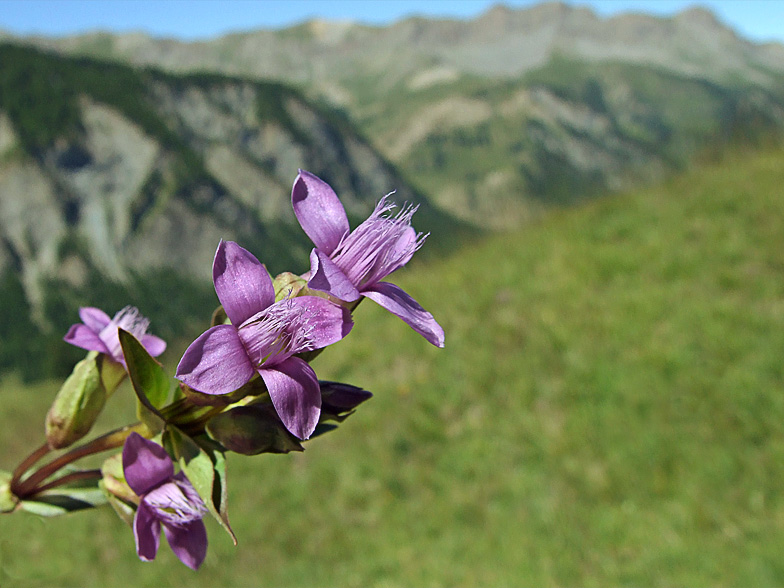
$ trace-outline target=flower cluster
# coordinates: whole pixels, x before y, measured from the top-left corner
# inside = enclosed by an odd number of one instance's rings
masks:
[[[161,528],[176,556],[187,566],[197,570],[207,555],[207,534],[202,519],[209,511],[234,538],[227,516],[225,452],[249,455],[303,451],[302,442],[330,430],[372,395],[367,390],[344,383],[320,381],[309,362],[318,352],[348,336],[353,326],[352,312],[364,297],[392,312],[433,345],[444,347],[444,329],[409,294],[384,279],[407,263],[427,238],[410,226],[416,207],[405,206],[397,213],[388,195],[379,201],[369,218],[352,231],[344,208],[330,186],[310,172],[299,171],[290,196],[297,220],[313,244],[309,271],[300,276],[286,272],[274,278],[254,255],[233,241],[220,241],[213,262],[213,282],[220,306],[213,315],[212,325],[189,345],[176,367],[176,387],[155,359],[167,349],[164,340],[147,333],[149,322],[134,307],[125,307],[112,318],[98,308],[80,308],[81,322],[70,328],[64,340],[89,352],[65,381],[46,417],[46,444],[26,459],[9,476],[0,471],[0,512],[23,510],[50,515],[108,502],[132,528],[139,559],[153,561],[159,548]],[[107,399],[127,376],[138,399],[139,422],[104,434],[35,469],[35,464],[51,450],[69,448],[91,430]],[[122,454],[105,460],[102,470],[77,470],[72,463],[82,457],[122,446]],[[93,483],[96,493],[87,501],[84,490]]]

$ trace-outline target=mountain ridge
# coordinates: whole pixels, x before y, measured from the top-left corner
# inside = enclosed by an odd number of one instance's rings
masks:
[[[475,18],[463,20],[409,17],[386,26],[312,20],[282,29],[257,29],[194,42],[154,38],[138,33],[115,35],[100,33],[59,39],[31,38],[26,41],[68,54],[84,54],[177,72],[209,71],[289,83],[328,109],[340,111],[422,193],[441,209],[479,227],[510,229],[540,215],[549,204],[621,189],[663,177],[684,166],[707,145],[724,142],[729,134],[756,136],[762,126],[778,133],[784,124],[784,45],[748,42],[704,8],[690,8],[670,17],[628,12],[605,18],[586,7],[550,2],[517,9],[498,4]],[[743,120],[766,120],[743,131]],[[572,184],[560,182],[565,177],[577,178]]]
[[[313,104],[297,90],[279,83],[266,83],[213,74],[182,76],[82,58],[69,58],[9,44],[0,44],[0,277],[7,282],[8,308],[27,306],[33,324],[27,329],[55,334],[75,318],[78,305],[109,304],[122,308],[133,294],[143,313],[153,314],[164,335],[170,336],[200,313],[209,316],[213,299],[210,267],[219,240],[236,240],[257,254],[273,273],[285,270],[306,271],[310,242],[297,223],[290,205],[290,188],[300,166],[326,179],[339,194],[353,223],[363,220],[382,196],[396,189],[396,201],[420,205],[416,228],[429,232],[434,223],[458,226],[427,203],[347,122]],[[176,315],[171,323],[161,316]]]

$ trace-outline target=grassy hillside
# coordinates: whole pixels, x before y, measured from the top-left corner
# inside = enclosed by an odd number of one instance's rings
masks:
[[[140,586],[181,585],[357,586],[684,585],[704,586],[777,585],[784,583],[784,468],[784,233],[780,230],[784,209],[784,148],[757,155],[736,155],[647,192],[607,199],[557,214],[519,234],[499,236],[441,263],[413,268],[397,280],[442,321],[448,337],[445,350],[433,349],[393,317],[367,302],[357,310],[357,326],[349,338],[317,359],[318,375],[363,385],[377,394],[336,432],[313,442],[303,455],[236,459],[230,461],[230,510],[241,546],[234,548],[216,525],[209,524],[210,554],[198,575],[180,565],[165,546],[154,565],[136,561],[131,533],[108,510],[46,521],[20,515],[0,517],[0,564],[5,585],[104,585],[133,580]],[[54,386],[23,389],[12,379],[3,381],[0,435],[4,469],[39,438],[29,425],[42,418]]]

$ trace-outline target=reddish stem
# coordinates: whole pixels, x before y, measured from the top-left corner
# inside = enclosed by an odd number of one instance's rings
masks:
[[[36,486],[65,466],[83,457],[116,448],[122,446],[126,438],[133,432],[137,432],[143,435],[149,435],[147,427],[142,423],[136,423],[110,432],[82,446],[75,448],[42,467],[23,481],[16,480],[17,484],[13,484],[12,491],[17,497],[22,498],[36,493],[41,490]]]
[[[12,476],[11,487],[12,489],[16,487],[21,477],[38,461],[44,456],[51,451],[51,450],[47,443],[46,443],[37,449],[21,462],[14,471]]]
[[[38,494],[50,489],[80,480],[93,479],[98,479],[102,478],[102,473],[100,469],[94,469],[92,470],[86,470],[75,472],[68,474],[41,486],[36,489],[35,493]]]

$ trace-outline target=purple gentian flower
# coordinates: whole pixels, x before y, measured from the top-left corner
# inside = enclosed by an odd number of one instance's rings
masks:
[[[417,208],[407,207],[395,216],[387,215],[396,206],[383,197],[371,215],[352,232],[343,206],[330,186],[313,174],[300,170],[292,188],[292,202],[295,214],[302,228],[316,246],[310,254],[311,268],[308,287],[328,293],[343,301],[352,302],[363,296],[371,299],[400,318],[431,343],[439,347],[444,347],[444,331],[432,316],[398,286],[381,280],[407,263],[424,241],[426,235],[417,234],[411,226],[411,219]]]
[[[323,298],[304,296],[275,302],[275,293],[272,281],[265,267],[249,252],[233,242],[221,241],[214,259],[213,276],[216,293],[231,323],[212,327],[195,340],[187,349],[177,368],[176,377],[195,390],[209,394],[225,394],[235,391],[246,383],[257,373],[262,377],[274,406],[286,428],[300,439],[307,439],[316,427],[320,416],[321,397],[318,379],[310,365],[295,354],[324,347],[343,338],[353,326],[350,314],[347,310]]]
[[[107,314],[98,308],[90,307],[83,307],[78,310],[82,323],[72,325],[64,338],[66,342],[89,351],[96,351],[107,355],[117,362],[126,365],[119,340],[118,329],[119,327],[135,336],[142,344],[150,355],[155,357],[161,354],[166,348],[166,342],[158,337],[146,333],[150,321],[138,313],[137,308],[127,306],[110,319]]]
[[[128,485],[140,498],[133,525],[137,554],[142,561],[151,561],[155,559],[159,546],[161,525],[174,554],[187,566],[196,570],[205,559],[207,548],[206,528],[202,520],[207,511],[205,504],[182,472],[175,475],[173,462],[163,447],[142,437],[137,433],[131,433],[126,440],[122,452],[122,460],[125,479]]]

